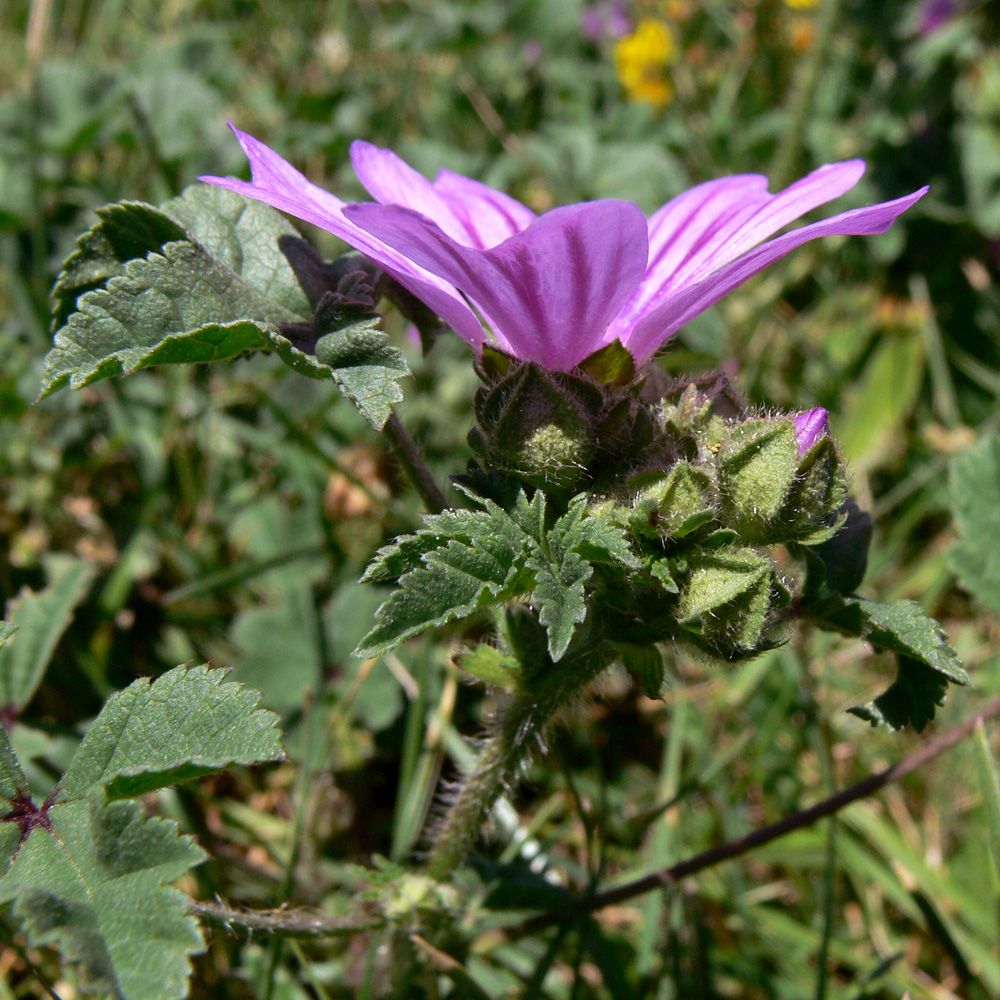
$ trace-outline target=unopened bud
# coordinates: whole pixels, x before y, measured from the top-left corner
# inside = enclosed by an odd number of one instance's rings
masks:
[[[712,552],[701,551],[688,559],[686,579],[682,581],[678,617],[682,626],[727,660],[739,659],[770,644],[769,628],[773,618],[772,611],[787,602],[787,592],[779,585],[771,560],[752,549],[734,547]]]
[[[736,530],[745,541],[756,544],[781,540],[780,516],[785,500],[797,474],[799,462],[799,447],[794,422],[790,419],[764,419],[749,420],[735,427],[719,451],[717,461],[723,522]]]
[[[628,519],[629,527],[637,534],[649,537],[681,538],[713,519],[715,499],[714,483],[705,471],[685,461],[679,461],[666,472],[654,475],[645,474],[632,482],[642,486]]]

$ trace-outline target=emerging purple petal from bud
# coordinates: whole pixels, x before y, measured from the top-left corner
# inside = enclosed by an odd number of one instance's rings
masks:
[[[815,444],[819,439],[829,434],[828,411],[821,407],[818,407],[798,414],[795,418],[795,431],[798,444],[799,458],[803,457]]]

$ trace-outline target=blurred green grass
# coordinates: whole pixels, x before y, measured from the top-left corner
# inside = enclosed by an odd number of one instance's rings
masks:
[[[351,885],[342,863],[412,851],[440,774],[453,776],[490,703],[478,691],[456,685],[444,648],[421,642],[373,665],[349,658],[379,597],[353,583],[373,548],[418,518],[383,445],[346,403],[259,356],[218,368],[149,373],[33,403],[50,334],[48,287],[98,205],[124,198],[163,201],[204,173],[241,173],[245,163],[224,122],[229,117],[344,197],[363,197],[346,158],[355,137],[390,146],[427,174],[445,165],[511,191],[538,209],[594,197],[625,197],[649,211],[692,184],[732,172],[803,173],[824,162],[862,156],[870,171],[843,207],[895,197],[929,182],[932,192],[884,237],[809,244],[684,330],[662,360],[670,370],[726,366],[761,406],[828,407],[854,473],[855,494],[878,518],[866,593],[914,598],[943,620],[975,678],[939,715],[945,725],[1000,690],[997,622],[954,583],[946,471],[951,456],[1000,427],[1000,25],[992,4],[967,2],[936,32],[920,33],[924,4],[843,0],[797,11],[779,0],[635,3],[631,16],[663,18],[678,41],[666,107],[631,102],[615,75],[613,38],[587,39],[579,1],[337,0],[327,3],[169,0],[7,0],[0,20],[0,596],[45,584],[47,553],[76,553],[100,574],[19,727],[37,744],[36,780],[43,785],[61,751],[46,737],[74,732],[116,687],[191,659],[231,666],[285,716],[292,764],[206,780],[158,800],[214,854],[189,890],[258,906],[277,905],[292,856],[291,900],[337,907]],[[507,941],[474,921],[466,967],[489,995],[652,997],[987,997],[1000,995],[1000,905],[990,871],[990,803],[983,800],[983,751],[969,744],[835,822],[797,834],[664,893],[600,914],[592,936]],[[611,685],[599,702],[581,706],[498,826],[498,838],[527,833],[555,880],[582,886],[663,866],[801,807],[899,757],[921,737],[871,731],[842,711],[881,690],[883,665],[858,645],[814,636],[726,673],[680,658],[669,701],[655,704]],[[269,945],[216,933],[198,968],[194,996],[363,996],[381,980],[374,953],[355,946],[291,951],[269,985]],[[441,476],[464,468],[474,378],[462,343],[446,338],[422,361],[393,320],[416,371],[402,414]],[[0,997],[42,995],[16,950],[6,950]],[[54,975],[52,955],[32,956]]]

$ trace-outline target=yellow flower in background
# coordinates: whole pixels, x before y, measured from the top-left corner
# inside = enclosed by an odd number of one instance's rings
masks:
[[[812,8],[818,5],[819,0],[784,0],[785,4],[790,7],[797,10],[803,10]]]
[[[645,18],[639,22],[634,32],[621,38],[616,42],[614,52],[616,72],[619,80],[627,91],[631,99],[664,107],[673,97],[673,87],[663,71],[676,57],[676,45],[673,34],[667,24],[660,20],[652,18]]]

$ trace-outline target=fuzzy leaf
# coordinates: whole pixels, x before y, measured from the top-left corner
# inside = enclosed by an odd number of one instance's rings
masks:
[[[0,707],[17,713],[30,701],[40,683],[56,645],[72,618],[74,609],[87,593],[94,575],[93,567],[81,561],[73,560],[56,572],[55,578],[46,589],[37,594],[24,593],[10,612],[19,630],[16,640],[0,648]]]
[[[162,204],[162,211],[182,224],[189,235],[215,259],[228,268],[256,291],[288,312],[300,316],[308,316],[310,311],[307,298],[279,245],[282,236],[298,236],[297,230],[278,212],[270,207],[214,185],[197,184],[189,187],[179,196]]]
[[[53,329],[61,328],[75,309],[78,296],[105,285],[110,278],[124,273],[125,265],[131,260],[144,257],[151,252],[158,252],[166,243],[187,238],[185,228],[164,212],[144,203],[126,201],[96,209],[100,221],[77,239],[77,248],[65,261],[53,289]]]
[[[404,397],[397,381],[411,373],[401,351],[389,345],[387,336],[380,329],[381,317],[373,315],[349,322],[321,336],[316,345],[316,359],[370,422],[379,430],[383,427],[392,409]]]
[[[42,393],[46,395],[69,383],[74,390],[104,378],[160,364],[213,361],[269,347],[268,323],[292,322],[297,318],[256,291],[196,243],[184,240],[166,243],[159,252],[126,263],[123,274],[110,278],[105,287],[82,295],[65,325],[57,332],[53,349],[47,354]]]
[[[32,946],[55,945],[76,968],[84,989],[123,1000],[179,1000],[187,994],[189,956],[203,950],[203,942],[185,895],[167,886],[205,857],[190,837],[180,837],[172,820],[148,818],[137,802],[106,802],[101,794],[83,800],[58,804],[46,809],[46,823],[32,828],[0,881],[0,900],[14,902],[13,912]]]
[[[109,699],[74,756],[60,784],[62,799],[79,800],[96,785],[104,785],[111,798],[137,795],[204,774],[231,764],[249,764],[283,758],[276,714],[256,708],[260,694],[235,682],[223,683],[225,672],[202,666],[175,668],[152,682],[142,678]]]
[[[936,707],[945,703],[947,694],[948,679],[919,660],[901,656],[898,659],[898,670],[896,679],[890,687],[870,703],[848,709],[850,713],[868,722],[873,726],[886,725],[893,729],[900,729],[910,724],[918,733],[934,718]]]
[[[576,552],[568,549],[557,562],[540,551],[526,560],[527,567],[535,571],[535,586],[532,592],[532,600],[539,606],[539,621],[547,630],[549,653],[553,661],[558,661],[564,654],[571,641],[577,625],[585,620],[587,612],[584,585],[593,573],[593,566]]]
[[[22,797],[27,796],[29,791],[27,780],[11,744],[5,727],[0,724],[0,804],[5,812],[11,808],[15,801]]]
[[[548,533],[544,533],[544,516],[531,524],[539,540],[525,561],[527,567],[535,572],[535,585],[531,593],[532,600],[539,608],[539,620],[546,629],[548,635],[549,655],[557,662],[567,649],[577,626],[585,620],[587,612],[585,584],[593,574],[592,561],[616,562],[635,569],[639,564],[627,542],[624,531],[619,525],[594,517],[585,517],[586,498],[581,496],[572,501],[567,512],[556,522]]]
[[[992,611],[1000,614],[1000,525],[1000,436],[993,436],[968,449],[952,461],[950,469],[951,504],[958,530],[962,536],[952,549],[951,558],[962,585]]]
[[[940,624],[928,616],[917,603],[905,600],[886,605],[859,598],[833,596],[809,612],[820,627],[863,638],[879,651],[895,652],[898,656],[898,671],[896,681],[872,703],[849,710],[875,725],[884,723],[895,729],[910,724],[919,731],[934,718],[936,707],[944,702],[948,683],[968,684],[970,679],[954,649],[950,646]]]
[[[212,362],[252,351],[273,349],[296,371],[314,378],[331,378],[375,426],[382,428],[393,406],[403,398],[397,381],[410,373],[404,358],[379,328],[380,317],[344,309],[332,299],[312,317],[318,357],[300,350],[284,334],[289,328],[306,326],[313,311],[278,243],[281,237],[296,237],[296,231],[275,210],[217,186],[197,185],[157,209],[141,203],[122,203],[99,210],[100,222],[79,240],[77,249],[66,262],[55,287],[55,343],[46,360],[42,396],[68,383],[75,389],[104,378],[162,364]]]
[[[422,566],[400,577],[399,587],[376,612],[376,625],[361,642],[354,654],[361,657],[377,656],[393,648],[404,640],[425,630],[468,615],[479,608],[499,603],[528,589],[522,584],[518,586],[520,564],[517,552],[491,534],[487,522],[471,541],[452,539],[424,555]]]

